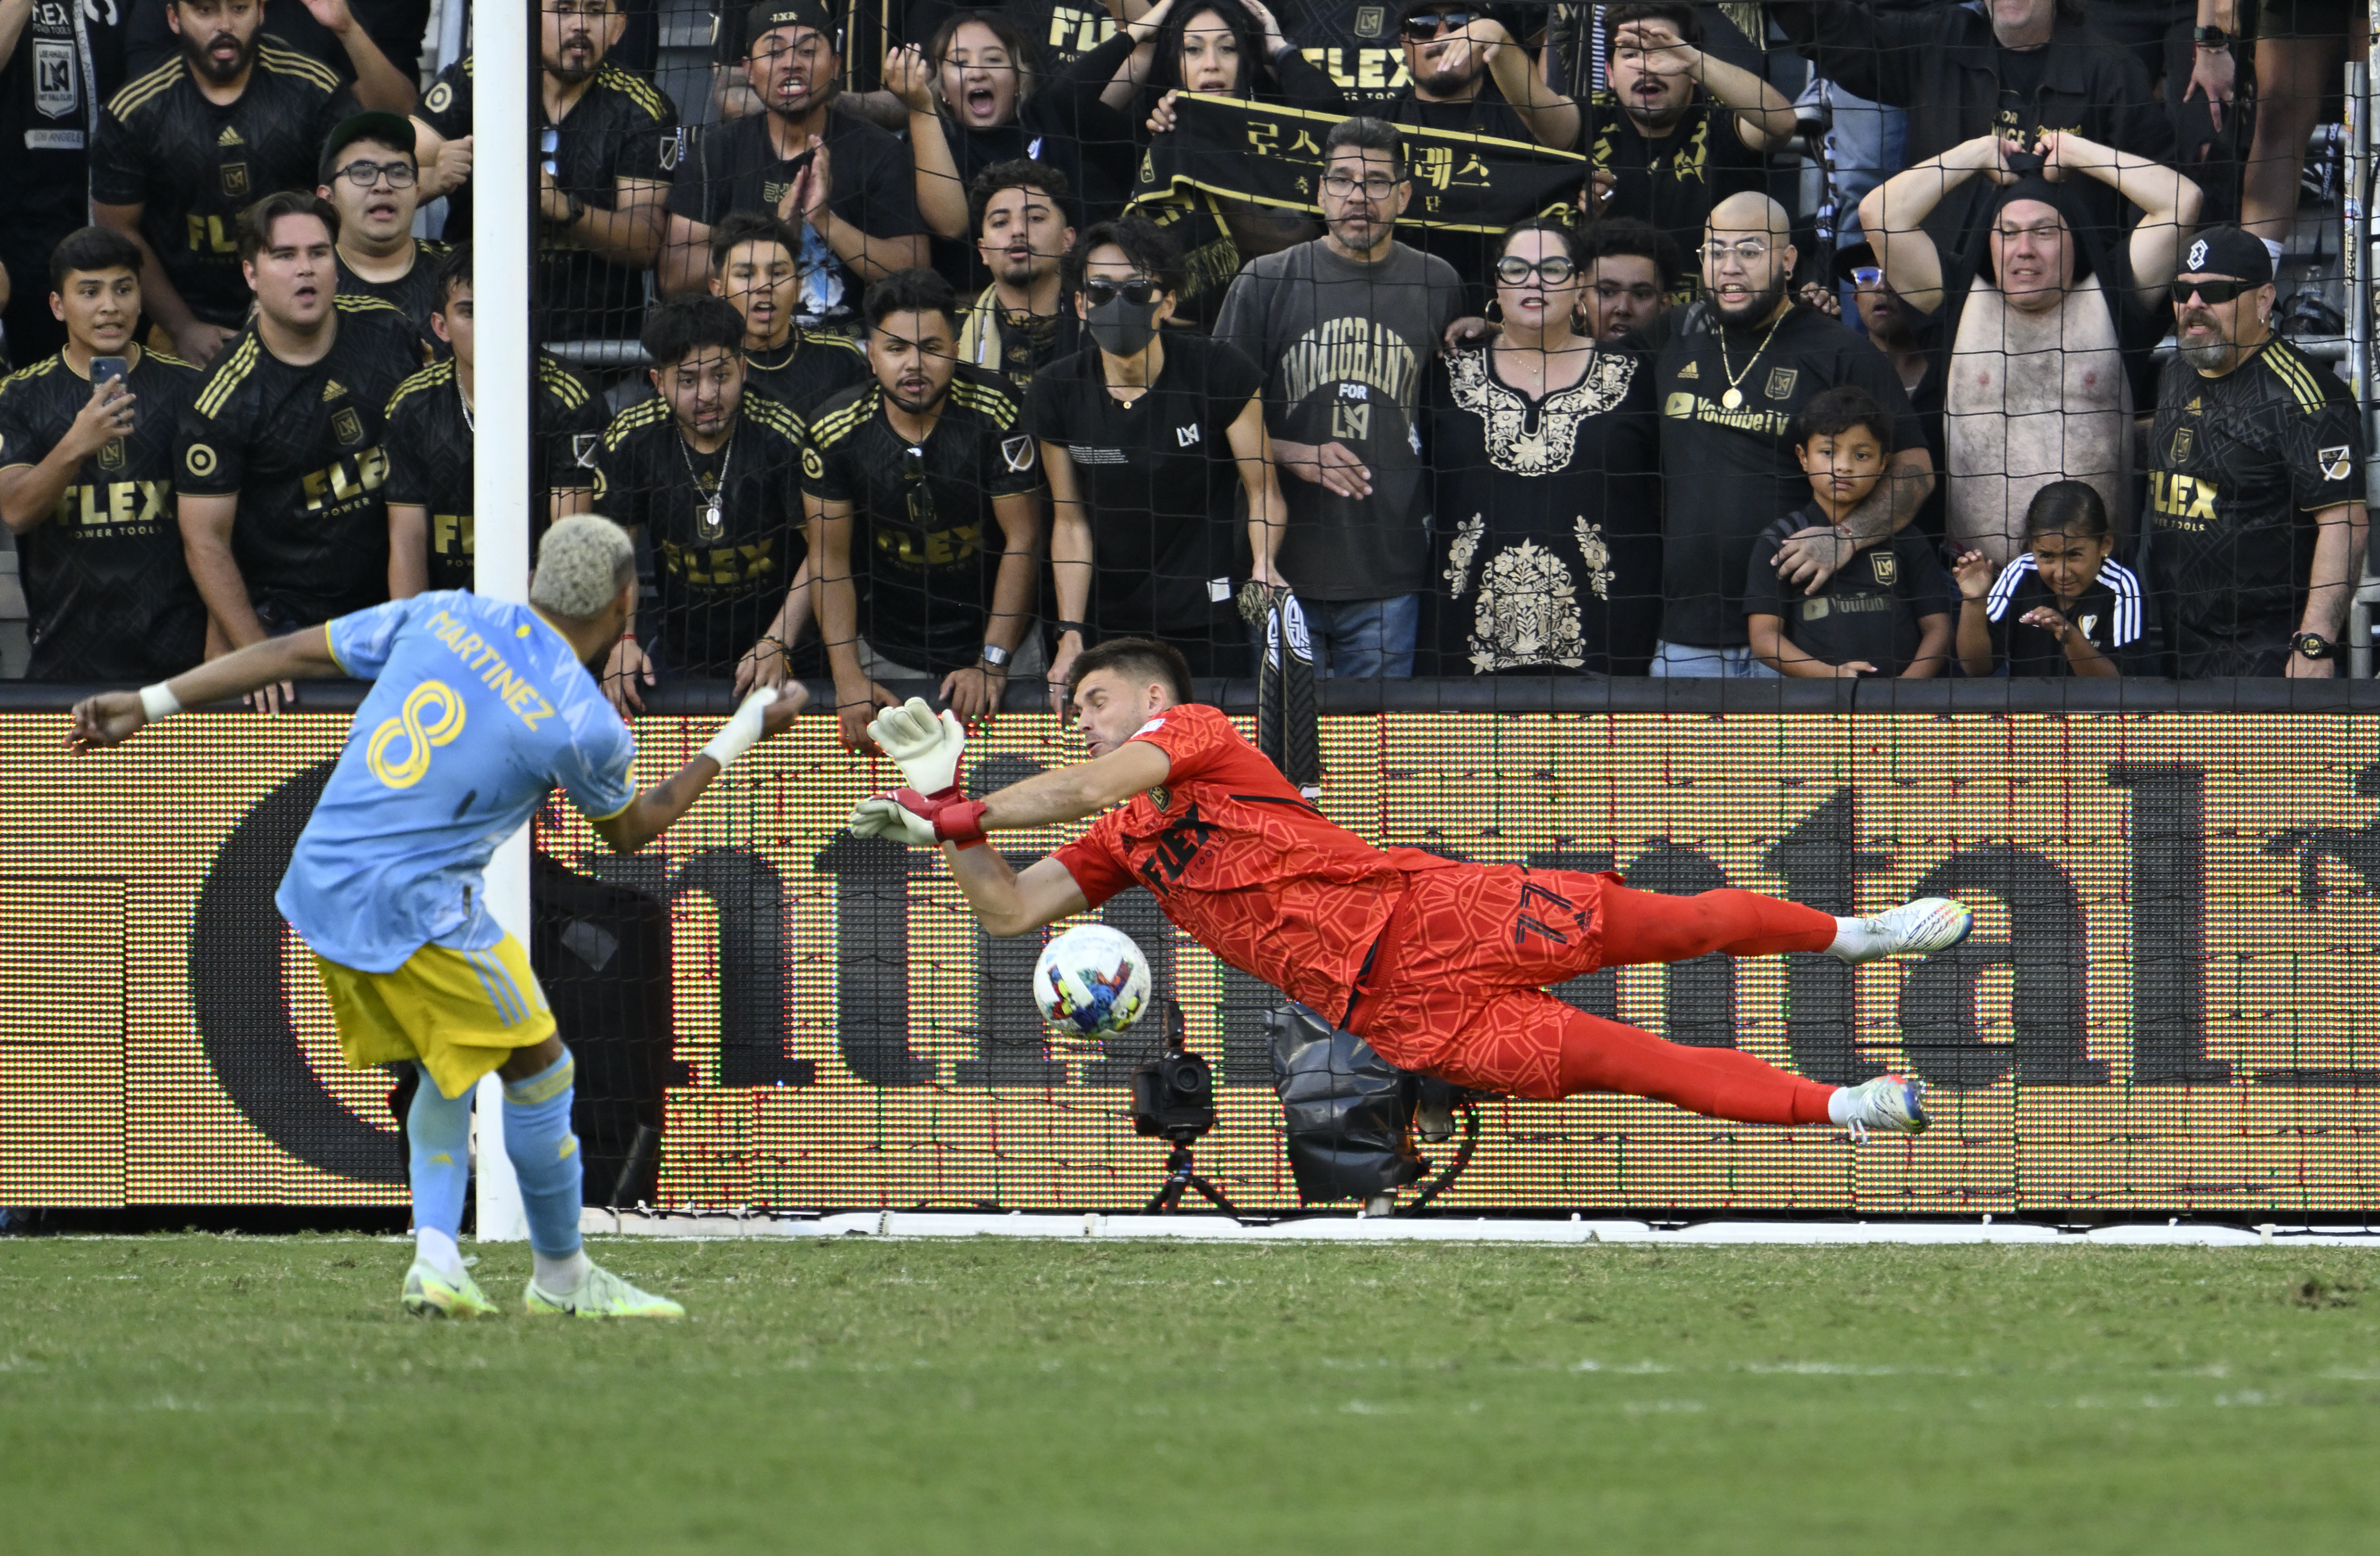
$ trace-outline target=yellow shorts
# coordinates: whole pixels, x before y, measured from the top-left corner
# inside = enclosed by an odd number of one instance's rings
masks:
[[[424,944],[400,967],[383,974],[361,971],[315,956],[316,966],[333,1007],[343,1052],[351,1065],[360,1068],[404,1061],[419,1061],[444,1096],[455,1099],[507,1062],[516,1050],[534,1046],[554,1033],[557,1026],[521,943],[508,934],[498,945],[472,952]]]

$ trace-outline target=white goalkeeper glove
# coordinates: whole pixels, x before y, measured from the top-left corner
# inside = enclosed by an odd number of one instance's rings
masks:
[[[848,824],[849,831],[857,837],[885,837],[915,846],[934,847],[938,842],[933,818],[912,809],[891,796],[879,796],[861,800]]]
[[[880,711],[868,728],[868,736],[897,764],[911,788],[927,796],[938,797],[955,791],[965,738],[964,725],[948,709],[937,715],[922,698],[911,698],[905,705]]]

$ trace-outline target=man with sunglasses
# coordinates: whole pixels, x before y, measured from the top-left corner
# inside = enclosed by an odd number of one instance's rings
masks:
[[[1853,314],[1860,329],[1886,358],[1899,378],[1925,432],[1925,443],[1937,471],[1947,468],[1944,377],[1937,352],[1916,336],[1911,314],[1887,282],[1871,243],[1862,240],[1837,249],[1834,270],[1836,286],[1852,287]],[[1912,526],[1938,541],[1945,533],[1947,493],[1939,481],[1913,518]]]
[[[1429,587],[1429,490],[1415,414],[1438,343],[1462,309],[1463,286],[1451,264],[1396,241],[1394,222],[1413,197],[1399,132],[1380,118],[1344,119],[1330,130],[1320,199],[1326,236],[1250,261],[1227,291],[1213,336],[1239,347],[1266,372],[1267,419],[1283,480],[1287,524],[1270,546],[1257,533],[1253,577],[1259,584],[1290,586],[1305,610],[1319,673],[1342,676],[1403,678],[1411,676],[1423,594]]]
[[[1480,6],[1448,0],[1406,0],[1401,8],[1400,30],[1410,84],[1377,112],[1390,122],[1573,150],[1580,139],[1582,117],[1576,103],[1548,87],[1523,44]],[[1414,228],[1415,247],[1449,263],[1472,294],[1466,312],[1477,312],[1493,288],[1488,274],[1495,249],[1493,235]]]
[[[2129,528],[2135,373],[2143,371],[2167,322],[2166,293],[2201,206],[2199,188],[2171,167],[2063,132],[2049,132],[2032,144],[2041,172],[2022,175],[2023,149],[1996,135],[1979,137],[1886,180],[1862,201],[1862,219],[1884,275],[1928,344],[1948,347],[1945,385],[1949,535],[1957,552],[1980,551],[2002,567],[2027,549],[2025,513],[2034,492],[2058,480],[2082,480],[2098,490],[2119,533]],[[1925,228],[1938,203],[1978,175],[1998,188],[1981,240],[1946,257]],[[2085,219],[2076,187],[2104,186],[2143,213],[2123,244],[2104,243]]]
[[[446,245],[412,237],[412,227],[420,195],[413,125],[403,115],[370,111],[343,121],[325,144],[318,194],[337,209],[342,222],[335,249],[341,294],[373,296],[406,312],[424,339],[437,339],[431,322],[438,308],[436,272]]]
[[[1804,506],[1810,491],[1790,432],[1796,414],[1826,390],[1850,383],[1868,392],[1892,419],[1890,465],[1868,498],[1837,525],[1803,528],[1769,556],[1782,580],[1813,595],[1859,552],[1904,529],[1934,485],[1932,457],[1898,378],[1875,347],[1823,311],[1797,306],[1788,288],[1797,256],[1784,210],[1764,194],[1740,192],[1715,206],[1701,250],[1703,299],[1668,313],[1630,343],[1658,355],[1657,386],[1663,408],[1664,610],[1652,675],[1694,677],[1765,678],[1776,674],[1751,653],[1742,592],[1756,538],[1772,520]]]
[[[2364,446],[2359,407],[2333,373],[2273,334],[2272,258],[2261,240],[2236,225],[2205,228],[2188,245],[2172,288],[2179,356],[2166,366],[2150,437],[2149,507],[2142,529],[2146,575],[2160,604],[2170,673],[2185,678],[2238,675],[2332,676],[2346,647],[2336,641],[2366,549]]]

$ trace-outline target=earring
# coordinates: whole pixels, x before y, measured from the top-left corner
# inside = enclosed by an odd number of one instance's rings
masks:
[[[1492,298],[1484,311],[1484,316],[1490,323],[1502,323],[1502,316],[1500,306],[1500,299]]]

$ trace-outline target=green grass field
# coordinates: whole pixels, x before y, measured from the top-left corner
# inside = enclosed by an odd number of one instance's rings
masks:
[[[687,1323],[615,1327],[508,1317],[465,1327],[407,1320],[395,1301],[406,1251],[374,1239],[164,1237],[0,1242],[0,1548],[18,1551],[845,1551],[1452,1550],[2156,1552],[2380,1550],[2380,1266],[2357,1250],[1208,1246],[762,1241],[710,1244],[597,1241],[597,1258],[688,1303]],[[491,1292],[516,1303],[528,1254],[508,1246],[480,1266]]]

